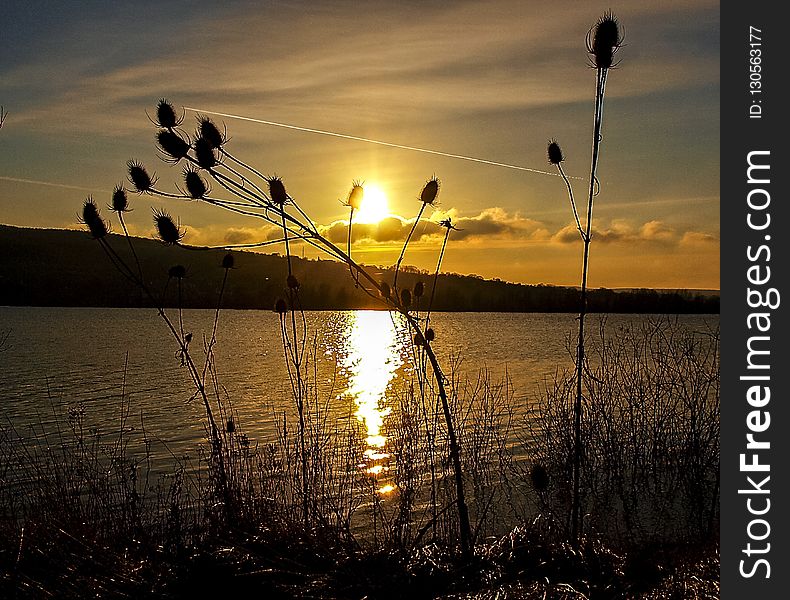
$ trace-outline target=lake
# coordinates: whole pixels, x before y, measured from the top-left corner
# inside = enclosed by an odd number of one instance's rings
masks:
[[[117,426],[122,392],[129,399],[131,427],[145,427],[155,460],[192,451],[205,436],[202,405],[191,397],[195,391],[179,356],[178,347],[154,309],[133,309],[1,307],[0,332],[9,332],[0,356],[0,417],[4,427],[12,426],[21,437],[34,437],[36,431],[52,431],[66,420],[70,410],[84,414],[85,426],[111,430]],[[414,349],[402,322],[385,311],[331,311],[306,313],[311,375],[336,418],[357,418],[367,430],[369,445],[383,448],[396,397],[414,377]],[[577,322],[575,314],[513,313],[435,313],[430,318],[437,337],[433,345],[445,372],[475,381],[483,368],[494,381],[509,377],[517,416],[539,401],[543,382],[558,370],[571,368]],[[263,442],[275,435],[283,413],[293,415],[294,406],[285,362],[278,315],[270,311],[224,311],[220,315],[216,349],[216,368],[224,394],[231,399],[238,414],[237,421],[254,442]],[[186,310],[183,314],[183,331],[194,333],[190,349],[197,364],[202,368],[204,336],[210,336],[214,315],[213,310]],[[687,328],[702,332],[718,326],[718,315],[686,315],[677,318]],[[648,317],[637,315],[608,315],[607,327],[637,324]],[[591,332],[602,318],[594,314],[588,318]],[[178,326],[177,310],[168,313]]]

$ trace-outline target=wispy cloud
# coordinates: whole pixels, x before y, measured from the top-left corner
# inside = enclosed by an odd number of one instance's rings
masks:
[[[37,81],[42,90],[34,105],[17,110],[19,119],[31,124],[46,117],[62,130],[106,131],[106,122],[98,117],[111,108],[116,129],[138,129],[140,106],[149,106],[151,99],[177,90],[179,100],[219,111],[239,111],[257,118],[301,118],[300,125],[313,126],[367,116],[386,122],[431,112],[469,114],[484,111],[562,104],[586,100],[588,73],[574,66],[584,59],[579,39],[568,37],[568,30],[584,34],[593,13],[569,5],[541,11],[522,1],[393,7],[385,3],[369,3],[364,11],[350,4],[306,10],[290,7],[225,10],[225,15],[196,10],[184,15],[187,24],[174,21],[153,23],[157,34],[143,38],[144,30],[122,38],[127,52],[105,54],[84,49],[54,72],[51,63],[27,63],[4,71],[5,86],[22,89]],[[639,95],[717,79],[717,54],[704,52],[684,53],[680,44],[659,38],[640,41],[639,49],[650,44],[660,52],[631,51],[629,71],[610,92],[610,97]],[[639,36],[642,22],[663,15],[674,15],[681,3],[624,7]],[[716,3],[698,2],[693,9],[703,14]],[[82,37],[85,47],[95,46],[102,37]],[[670,70],[665,66],[674,54],[679,58]],[[315,117],[316,101],[321,105],[321,123]],[[142,50],[152,44],[157,53]]]

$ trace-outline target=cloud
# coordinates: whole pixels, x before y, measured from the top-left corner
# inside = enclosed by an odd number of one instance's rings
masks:
[[[435,211],[429,219],[422,219],[412,235],[412,241],[417,241],[443,237],[445,230],[439,225],[440,221],[449,218],[456,229],[452,234],[453,241],[462,241],[486,239],[535,240],[548,240],[551,234],[541,222],[510,213],[499,207],[487,208],[476,216],[459,216],[458,211],[453,208],[443,211]],[[405,240],[414,224],[414,219],[408,220],[398,216],[391,216],[375,224],[354,224],[352,228],[352,242],[366,242],[382,243],[401,242]],[[346,221],[336,221],[326,226],[320,227],[322,234],[335,243],[346,243],[348,233]]]
[[[453,242],[470,242],[484,240],[509,240],[515,242],[542,242],[566,245],[580,242],[580,236],[575,224],[565,225],[552,234],[545,223],[524,217],[517,213],[511,213],[500,207],[492,207],[484,210],[473,216],[460,215],[455,207],[444,211],[435,211],[428,220],[422,220],[412,235],[413,242],[443,237],[444,231],[438,221],[450,218],[457,230],[452,233]],[[594,227],[592,232],[594,241],[601,244],[648,244],[664,247],[683,245],[717,244],[719,239],[715,234],[691,230],[680,231],[659,220],[652,220],[639,224],[623,219],[616,219],[603,226]],[[414,221],[392,216],[376,224],[354,224],[352,230],[352,242],[387,243],[405,241]],[[337,221],[321,228],[322,233],[335,243],[345,243],[347,238],[347,221]]]
[[[641,226],[639,230],[639,238],[648,241],[653,241],[669,243],[675,240],[676,234],[674,230],[667,226],[663,222],[656,220],[652,220]]]
[[[687,231],[680,240],[680,245],[685,246],[715,245],[719,244],[720,240],[718,236],[707,233],[692,231]]]
[[[364,241],[381,243],[398,242],[405,240],[413,223],[396,216],[391,216],[373,224],[354,224],[352,228],[352,243]],[[318,226],[321,233],[331,241],[337,244],[345,244],[348,236],[348,225],[346,221],[336,221],[326,226]],[[425,227],[416,227],[413,239],[418,240],[425,232]]]
[[[163,94],[179,91],[177,101],[257,117],[314,120],[318,101],[325,121],[340,123],[361,114],[394,122],[424,114],[468,113],[574,102],[588,98],[588,72],[583,67],[583,36],[591,22],[591,13],[573,6],[536,9],[533,4],[509,1],[478,4],[416,6],[369,3],[363,12],[353,3],[326,8],[296,4],[254,11],[248,6],[231,6],[221,11],[186,12],[177,21],[173,15],[116,37],[116,17],[76,15],[73,29],[56,42],[69,48],[73,56],[65,65],[54,52],[45,52],[3,69],[5,84],[23,95],[35,85],[34,101],[16,116],[31,125],[45,118],[46,127],[97,133],[140,132],[141,107]],[[718,79],[718,44],[701,45],[692,52],[653,26],[659,16],[670,32],[675,21],[700,23],[682,38],[709,40],[716,3],[698,1],[692,9],[679,2],[665,2],[660,7],[630,6],[622,16],[640,37],[641,44],[631,50],[629,73],[640,73],[639,77],[625,76],[609,94],[629,97]],[[112,123],[103,118],[110,107]],[[654,52],[639,51],[652,45]]]
[[[636,240],[637,237],[629,226],[623,223],[614,223],[606,228],[592,227],[592,237],[596,242],[605,243],[612,243],[624,240]],[[551,238],[552,242],[563,244],[569,244],[578,242],[581,238],[578,230],[575,224],[568,224],[557,231]]]
[[[438,221],[445,218],[450,217],[454,225],[459,231],[453,233],[453,240],[460,240],[482,238],[530,239],[547,239],[549,235],[548,231],[540,221],[526,218],[518,214],[512,214],[499,207],[493,207],[484,210],[476,216],[469,217],[459,216],[455,210],[435,214],[431,219]]]
[[[280,230],[273,226],[251,227],[232,227],[213,225],[200,227],[186,226],[185,244],[199,246],[230,246],[250,244],[258,244],[269,241],[278,240],[282,237]]]
[[[605,244],[613,244],[617,243],[630,244],[645,243],[662,246],[681,246],[708,244],[717,244],[719,240],[717,236],[709,233],[690,230],[680,231],[659,220],[651,220],[637,226],[626,220],[613,220],[608,226],[598,227],[593,227],[592,237],[595,242]],[[581,239],[575,224],[568,224],[555,233],[551,238],[553,243],[564,244],[576,243]]]

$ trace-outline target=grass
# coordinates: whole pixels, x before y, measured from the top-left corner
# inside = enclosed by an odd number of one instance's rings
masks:
[[[602,322],[585,369],[588,381],[581,427],[586,444],[581,474],[583,494],[582,506],[588,530],[598,530],[621,545],[716,539],[719,515],[719,393],[718,330],[690,332],[667,317],[649,319],[641,324],[612,331]],[[562,511],[567,492],[563,484],[569,476],[569,456],[573,455],[574,440],[568,424],[572,414],[575,376],[566,371],[548,384],[540,418],[533,430],[535,459],[548,470],[550,484],[541,494],[545,510]]]

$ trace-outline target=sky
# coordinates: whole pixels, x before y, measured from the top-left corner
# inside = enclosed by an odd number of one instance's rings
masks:
[[[363,180],[371,198],[370,210],[354,223],[354,258],[375,265],[393,265],[420,206],[420,189],[434,175],[441,183],[437,206],[426,211],[403,262],[429,271],[434,269],[441,243],[438,221],[449,216],[460,230],[451,234],[442,270],[532,284],[579,285],[582,249],[564,184],[545,158],[548,139],[559,141],[581,213],[585,211],[589,172],[595,76],[584,45],[588,29],[610,8],[625,28],[625,42],[608,77],[590,260],[589,286],[719,289],[719,3],[706,1],[631,1],[598,5],[585,1],[496,0],[483,2],[147,2],[81,1],[6,3],[0,28],[0,103],[8,114],[0,132],[0,223],[34,227],[75,228],[82,201],[90,194],[103,207],[116,184],[125,182],[127,160],[138,160],[157,175],[159,188],[176,193],[181,171],[158,158],[151,120],[160,97],[178,106],[286,124],[525,167],[521,170],[225,117],[214,117],[227,128],[229,150],[265,174],[282,176],[289,192],[329,237],[344,241],[349,210],[341,204],[354,180]],[[165,208],[187,229],[185,243],[197,245],[251,243],[271,235],[264,223],[195,202],[135,195],[128,223],[132,234],[153,237],[152,209]],[[196,112],[185,110],[184,130],[194,130]]]

